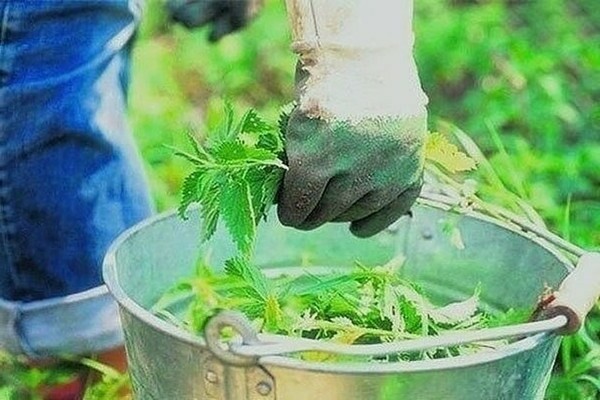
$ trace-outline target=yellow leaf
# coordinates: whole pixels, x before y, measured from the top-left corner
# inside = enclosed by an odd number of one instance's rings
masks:
[[[306,351],[301,354],[301,359],[306,361],[319,362],[331,361],[334,359],[335,355],[328,353],[320,351]]]
[[[278,300],[276,296],[269,294],[265,301],[264,322],[265,326],[265,330],[272,332],[277,332],[280,324],[283,318],[283,314]]]
[[[445,136],[436,132],[429,135],[426,142],[425,151],[426,159],[436,163],[451,173],[473,170],[477,167],[475,161],[462,151],[455,145],[449,142]]]
[[[341,331],[335,334],[335,335],[332,339],[333,342],[350,345],[355,343],[358,339],[364,335],[364,331],[357,329],[352,329],[354,330]]]
[[[337,332],[330,340],[331,342],[344,344],[349,345],[354,344],[360,337],[364,335],[364,331],[357,329],[350,329]],[[308,361],[318,362],[333,361],[338,361],[340,356],[335,354],[318,351],[309,351],[302,353],[302,359]]]

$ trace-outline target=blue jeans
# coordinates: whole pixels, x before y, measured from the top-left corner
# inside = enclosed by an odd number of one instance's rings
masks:
[[[0,0],[0,348],[34,357],[72,354],[91,353],[120,345],[122,338],[115,304],[102,284],[101,263],[108,246],[124,230],[153,212],[142,166],[126,121],[126,100],[130,47],[141,12],[140,0]]]

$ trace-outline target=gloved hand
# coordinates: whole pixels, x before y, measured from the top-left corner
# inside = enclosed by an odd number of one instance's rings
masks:
[[[244,27],[254,15],[258,9],[260,1],[256,0],[169,0],[167,3],[167,9],[172,20],[182,23],[186,28],[194,28],[201,27],[205,25],[212,24],[212,28],[208,38],[212,42],[217,41],[226,35]]]
[[[382,230],[409,211],[421,190],[424,159],[424,147],[427,128],[426,97],[421,89],[412,55],[412,1],[380,0],[376,9],[371,0],[329,0],[325,2],[306,0],[288,0],[288,9],[294,34],[293,48],[301,55],[296,73],[296,91],[299,104],[290,115],[286,135],[286,151],[288,166],[278,200],[278,216],[284,225],[306,230],[313,229],[327,222],[351,222],[350,229],[358,237],[368,237]]]
[[[423,156],[426,122],[424,118],[400,119],[383,118],[366,119],[357,124],[345,122],[331,122],[309,117],[299,109],[295,109],[291,114],[286,135],[286,151],[289,169],[286,173],[279,197],[278,214],[282,224],[305,230],[313,229],[327,222],[352,222],[350,229],[358,237],[368,237],[382,230],[409,211],[420,192],[422,184]]]

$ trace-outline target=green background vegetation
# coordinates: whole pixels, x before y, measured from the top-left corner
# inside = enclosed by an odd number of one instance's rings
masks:
[[[416,57],[423,86],[430,99],[429,110],[432,130],[439,120],[450,121],[466,131],[482,148],[508,187],[525,199],[540,212],[552,230],[579,245],[591,249],[600,249],[600,2],[596,0],[415,0]],[[205,127],[213,125],[221,114],[222,100],[227,96],[239,111],[252,106],[271,120],[276,119],[280,106],[293,100],[293,76],[295,57],[289,50],[290,40],[283,0],[268,0],[260,16],[244,31],[227,37],[214,46],[206,42],[206,28],[191,32],[168,23],[160,0],[148,0],[146,12],[135,48],[130,95],[130,120],[143,157],[158,209],[162,211],[176,207],[183,178],[188,171],[186,163],[174,157],[166,145],[185,147],[185,132],[192,127],[201,135]],[[600,398],[600,313],[597,309],[588,320],[587,329],[578,336],[564,340],[547,397],[552,400],[590,400]]]

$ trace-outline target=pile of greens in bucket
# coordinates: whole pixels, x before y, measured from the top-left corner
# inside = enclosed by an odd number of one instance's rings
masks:
[[[463,301],[444,305],[433,305],[418,286],[400,277],[403,260],[400,256],[383,265],[364,265],[359,262],[348,272],[332,272],[325,275],[305,274],[299,277],[282,276],[269,277],[252,262],[252,254],[257,228],[273,203],[285,169],[283,131],[287,122],[287,114],[283,112],[277,127],[271,126],[250,109],[236,124],[232,107],[226,104],[224,121],[201,144],[190,135],[192,146],[191,152],[176,151],[195,166],[184,182],[179,213],[184,219],[189,205],[199,203],[203,220],[202,237],[208,240],[214,233],[221,218],[238,248],[238,256],[226,261],[224,269],[200,263],[193,276],[181,282],[166,293],[153,308],[157,314],[197,334],[201,334],[206,321],[220,310],[238,310],[245,314],[260,332],[323,340],[346,344],[366,344],[388,342],[440,334],[446,331],[483,328],[523,319],[526,313],[511,311],[504,315],[493,317],[479,310],[479,290]],[[453,172],[475,168],[475,162],[439,134],[432,134],[427,145],[427,160]],[[389,357],[388,360],[449,357],[491,347],[499,343],[480,343]],[[319,360],[337,359],[331,355],[320,353],[302,354],[305,359]],[[175,312],[183,306],[184,312]]]

